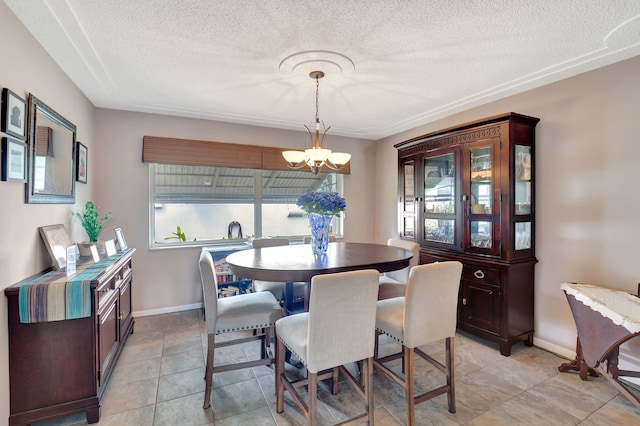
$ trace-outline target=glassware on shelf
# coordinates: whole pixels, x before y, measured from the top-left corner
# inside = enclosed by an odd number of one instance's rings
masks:
[[[515,182],[514,211],[515,215],[527,215],[532,213],[531,206],[531,196],[532,192],[531,181],[531,147],[524,145],[515,145],[514,169],[516,177]]]
[[[471,206],[470,210],[472,214],[490,214],[492,209],[492,194],[493,190],[492,179],[493,175],[492,150],[492,146],[483,146],[485,147],[475,148],[470,150],[470,186]]]
[[[471,221],[470,244],[471,247],[488,248],[492,248],[492,222],[488,221]]]
[[[454,220],[425,219],[424,224],[424,239],[430,241],[450,244],[454,244],[455,224]]]
[[[515,250],[522,250],[531,248],[531,222],[520,222],[516,223],[515,230]]]

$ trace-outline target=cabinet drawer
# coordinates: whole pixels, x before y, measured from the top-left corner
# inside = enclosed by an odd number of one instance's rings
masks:
[[[482,266],[478,265],[468,264],[464,264],[463,267],[462,278],[465,280],[469,280],[484,283],[496,285],[500,285],[500,271]]]
[[[115,274],[115,280],[113,288],[119,288],[124,285],[128,281],[129,281],[132,274],[132,267],[131,260],[130,260],[122,266]]]
[[[98,306],[100,307],[110,298],[114,291],[114,282],[115,280],[113,276],[99,286],[96,290],[98,297]]]

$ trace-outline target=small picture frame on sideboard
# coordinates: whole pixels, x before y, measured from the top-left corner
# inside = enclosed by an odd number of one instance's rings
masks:
[[[116,250],[115,239],[113,239],[105,241],[105,244],[106,256],[109,257],[115,254],[116,254]]]
[[[39,227],[39,231],[47,249],[52,259],[54,268],[57,270],[61,270],[66,267],[67,247],[74,245],[63,224],[56,224],[47,226]]]
[[[115,228],[115,233],[117,241],[119,248],[119,250],[123,250],[128,248],[123,232],[121,228]]]

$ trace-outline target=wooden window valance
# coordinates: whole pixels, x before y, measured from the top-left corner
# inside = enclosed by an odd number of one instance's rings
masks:
[[[280,148],[207,141],[151,136],[143,136],[142,161],[146,163],[178,164],[183,165],[198,165],[269,170],[292,170],[282,156],[282,152],[292,148]],[[322,172],[333,173],[350,174],[350,165],[348,164],[341,171],[335,171],[323,166]]]

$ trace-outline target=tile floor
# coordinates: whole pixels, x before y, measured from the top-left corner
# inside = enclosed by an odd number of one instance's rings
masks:
[[[303,416],[286,393],[284,414],[275,413],[274,381],[272,370],[266,367],[233,371],[214,375],[214,389],[212,393],[212,409],[203,410],[204,379],[204,354],[206,350],[205,324],[200,310],[137,318],[135,328],[122,352],[103,402],[100,425],[243,425],[305,425]],[[566,360],[538,348],[528,348],[521,344],[514,346],[510,357],[501,356],[496,345],[486,343],[463,333],[456,336],[456,382],[457,414],[447,412],[446,394],[416,406],[418,425],[546,425],[640,425],[640,413],[602,377],[582,382],[576,373],[557,373],[557,367]],[[405,425],[404,394],[398,385],[376,371],[374,376],[375,392],[375,420],[377,425]],[[360,397],[345,383],[341,383],[341,393],[335,396],[324,390],[319,391],[321,424],[332,424],[358,413],[363,406]],[[419,389],[442,380],[442,374],[420,359],[418,377]],[[217,361],[232,360],[256,354],[257,343],[245,347],[227,348],[216,354]],[[85,425],[84,413],[44,422],[37,425]],[[443,359],[443,345],[423,348],[437,358]],[[381,346],[381,351],[395,350],[395,344],[388,342]]]

